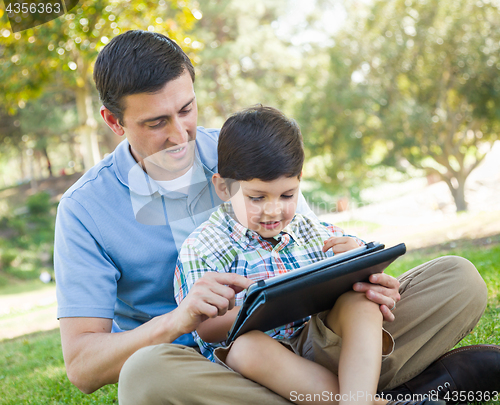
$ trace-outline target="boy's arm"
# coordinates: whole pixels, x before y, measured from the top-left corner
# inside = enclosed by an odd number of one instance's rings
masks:
[[[208,319],[200,324],[196,330],[198,334],[205,342],[212,343],[217,343],[223,341],[227,339],[227,335],[233,324],[241,307],[237,306],[230,310],[223,316],[215,317],[217,318]]]

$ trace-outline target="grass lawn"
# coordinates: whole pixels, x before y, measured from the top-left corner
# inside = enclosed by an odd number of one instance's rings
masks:
[[[91,395],[83,395],[68,381],[65,371],[59,335],[59,330],[25,336],[0,342],[0,404],[117,404],[117,385],[108,386]],[[459,344],[459,346],[480,343],[500,344],[500,244],[488,245],[475,245],[468,243],[446,251],[434,248],[410,252],[390,266],[390,274],[399,275],[407,269],[444,254],[456,254],[467,258],[475,264],[488,285],[489,293],[488,309],[476,329]],[[500,405],[500,401],[487,403]]]

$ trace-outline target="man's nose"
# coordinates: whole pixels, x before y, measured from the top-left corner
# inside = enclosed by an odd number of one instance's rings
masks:
[[[171,143],[176,145],[186,143],[188,140],[188,135],[187,131],[182,124],[182,122],[176,117],[172,119],[170,124],[168,128],[169,132],[168,134],[168,138]]]

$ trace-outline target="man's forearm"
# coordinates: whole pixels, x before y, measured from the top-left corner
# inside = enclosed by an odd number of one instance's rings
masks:
[[[61,334],[64,356],[68,377],[72,383],[85,393],[91,393],[105,385],[117,382],[121,368],[127,359],[140,348],[161,343],[170,343],[182,334],[174,328],[172,312],[155,318],[133,330],[119,333],[110,333],[111,325],[111,320],[91,318],[61,318]]]

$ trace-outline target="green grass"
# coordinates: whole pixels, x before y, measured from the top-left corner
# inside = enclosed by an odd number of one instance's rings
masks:
[[[72,385],[67,378],[62,354],[59,330],[39,333],[11,340],[0,342],[0,404],[35,404],[39,405],[46,404],[117,404],[117,385],[106,386],[95,393],[90,395],[85,395]]]
[[[64,366],[59,334],[58,330],[49,332],[39,333],[0,342],[0,404],[117,404],[117,385],[107,386],[90,395],[84,395],[68,381]],[[444,254],[454,254],[465,257],[472,261],[488,284],[489,296],[488,306],[485,314],[474,331],[461,342],[459,346],[481,343],[500,344],[500,244],[474,246],[469,243],[453,250],[429,249],[409,252],[390,266],[390,274],[399,275],[408,269]],[[499,404],[499,402],[489,402],[488,405]]]
[[[54,287],[54,283],[45,284],[38,279],[31,280],[27,281],[21,281],[16,278],[11,278],[8,280],[8,284],[0,287],[0,296],[5,295],[15,295],[30,292],[36,291],[40,291]]]

